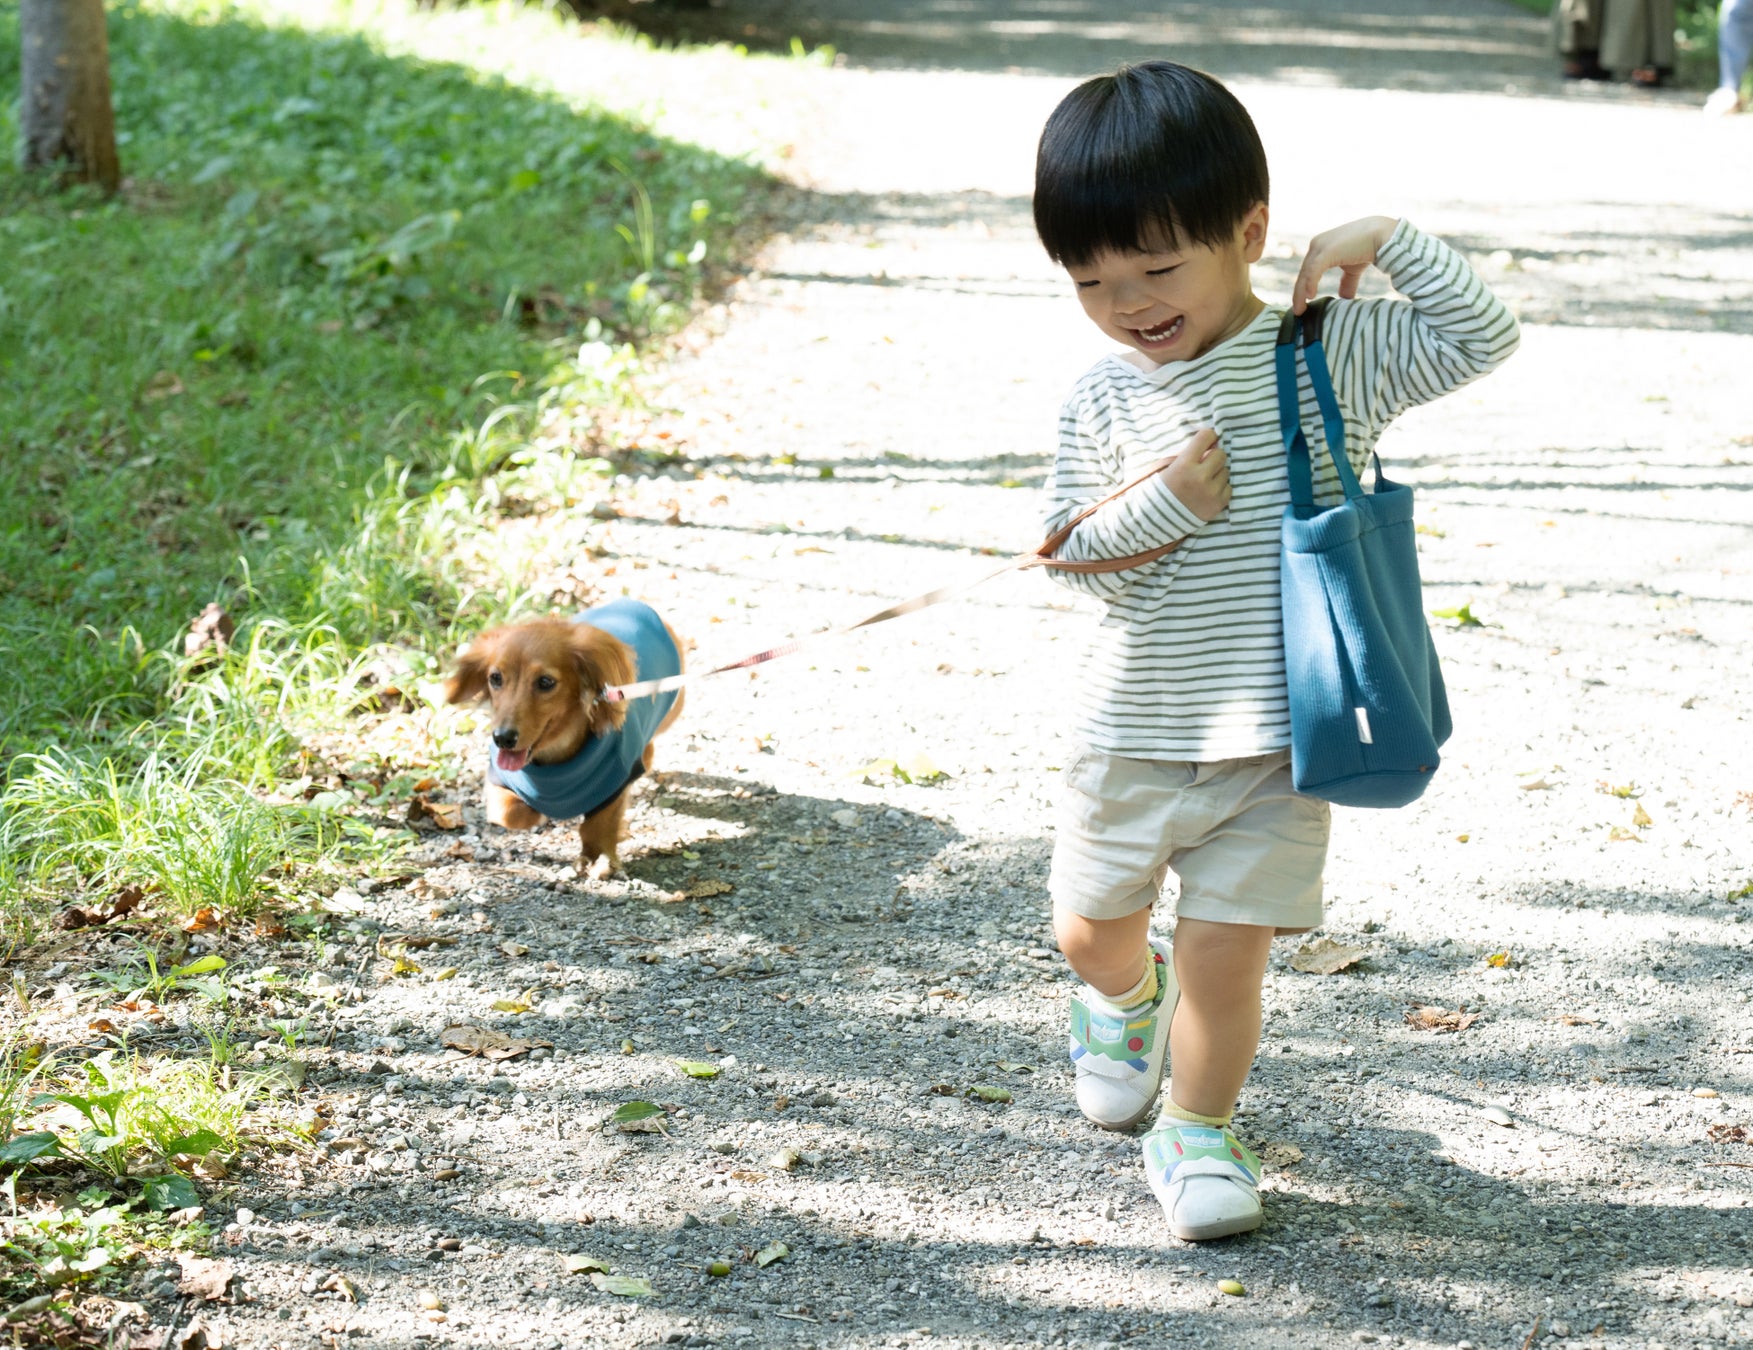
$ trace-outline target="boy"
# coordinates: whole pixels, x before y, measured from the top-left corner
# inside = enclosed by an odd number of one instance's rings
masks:
[[[1318,925],[1330,808],[1293,792],[1279,600],[1279,526],[1289,496],[1273,374],[1273,347],[1282,312],[1254,296],[1249,275],[1267,239],[1268,178],[1264,152],[1248,113],[1217,80],[1173,63],[1153,60],[1080,85],[1051,115],[1040,141],[1033,211],[1046,252],[1068,271],[1087,316],[1125,350],[1102,359],[1078,381],[1063,410],[1047,520],[1049,531],[1169,455],[1160,471],[1080,524],[1059,552],[1065,560],[1122,559],[1179,540],[1172,552],[1124,572],[1053,574],[1105,609],[1090,647],[1049,881],[1058,943],[1084,986],[1072,1004],[1071,1047],[1079,1106],[1093,1123],[1130,1130],[1154,1107],[1169,1051],[1169,1095],[1143,1149],[1147,1176],[1177,1237],[1197,1241],[1259,1226],[1259,1163],[1228,1127],[1260,1037],[1262,984],[1271,938]],[[1329,269],[1343,274],[1323,331],[1354,467],[1361,471],[1390,419],[1495,367],[1517,346],[1517,323],[1454,252],[1405,222],[1375,216],[1314,238],[1292,290],[1291,308],[1300,314]],[[1150,937],[1150,909],[1169,870],[1180,879],[1173,947]],[[1373,263],[1406,298],[1355,301],[1359,278]],[[1339,500],[1334,468],[1315,447],[1317,501]],[[1303,422],[1313,442],[1320,420],[1305,382]]]

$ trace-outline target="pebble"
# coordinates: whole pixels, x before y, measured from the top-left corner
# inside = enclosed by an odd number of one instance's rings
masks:
[[[235,1213],[235,1221],[239,1226],[246,1227],[253,1223],[257,1217],[254,1211],[248,1207],[240,1206]]]
[[[1720,1097],[1719,1091],[1715,1089],[1706,1087],[1700,1087],[1693,1090],[1691,1095],[1696,1098],[1705,1099],[1714,1099]]]
[[[1225,1279],[1217,1282],[1217,1288],[1224,1294],[1236,1297],[1244,1296],[1246,1291],[1242,1283],[1233,1279]]]
[[[1510,1112],[1502,1106],[1496,1104],[1487,1106],[1480,1111],[1481,1118],[1496,1125],[1507,1128],[1515,1128],[1516,1122]]]
[[[444,1304],[436,1291],[431,1289],[421,1289],[416,1296],[416,1302],[420,1308],[428,1310],[443,1310]]]
[[[842,809],[831,813],[830,818],[834,823],[844,828],[854,828],[860,824],[860,817],[857,811],[850,809]]]

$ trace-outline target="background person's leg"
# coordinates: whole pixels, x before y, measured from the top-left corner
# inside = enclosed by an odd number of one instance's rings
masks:
[[[1738,97],[1742,82],[1753,59],[1753,0],[1723,0],[1719,13],[1719,86],[1733,89]]]

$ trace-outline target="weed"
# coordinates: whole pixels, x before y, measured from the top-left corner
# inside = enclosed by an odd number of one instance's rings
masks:
[[[33,1099],[35,1133],[21,1138],[53,1138],[53,1147],[38,1147],[32,1158],[15,1159],[22,1164],[43,1156],[69,1159],[122,1185],[141,1177],[145,1204],[161,1211],[200,1203],[197,1192],[176,1166],[198,1164],[215,1175],[224,1175],[224,1160],[236,1154],[245,1136],[270,1145],[294,1145],[301,1137],[300,1127],[264,1104],[287,1080],[277,1065],[235,1074],[229,1066],[198,1061],[148,1060],[126,1051],[105,1051],[66,1073]]]
[[[44,1043],[31,1034],[26,1023],[7,1028],[0,1036],[0,1146],[11,1139],[17,1121],[25,1114],[37,1080],[53,1070],[53,1059]]]
[[[129,883],[146,885],[161,907],[184,917],[205,908],[243,915],[256,911],[272,892],[268,877],[292,857],[348,852],[348,824],[314,810],[267,804],[235,782],[206,780],[206,761],[197,755],[176,765],[153,751],[131,772],[111,757],[57,750],[15,761],[12,780],[0,794],[0,856],[26,893],[50,897],[68,881],[82,888],[109,889]]]

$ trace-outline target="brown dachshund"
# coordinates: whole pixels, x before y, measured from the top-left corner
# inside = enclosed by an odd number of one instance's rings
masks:
[[[652,767],[652,738],[671,727],[683,707],[681,691],[617,702],[603,697],[605,688],[681,674],[683,644],[653,609],[633,600],[616,600],[573,619],[536,619],[497,628],[479,636],[459,655],[444,692],[451,704],[487,697],[492,710],[492,743],[485,793],[487,821],[511,830],[529,830],[546,819],[580,819],[581,871],[599,879],[618,868],[628,786]]]

